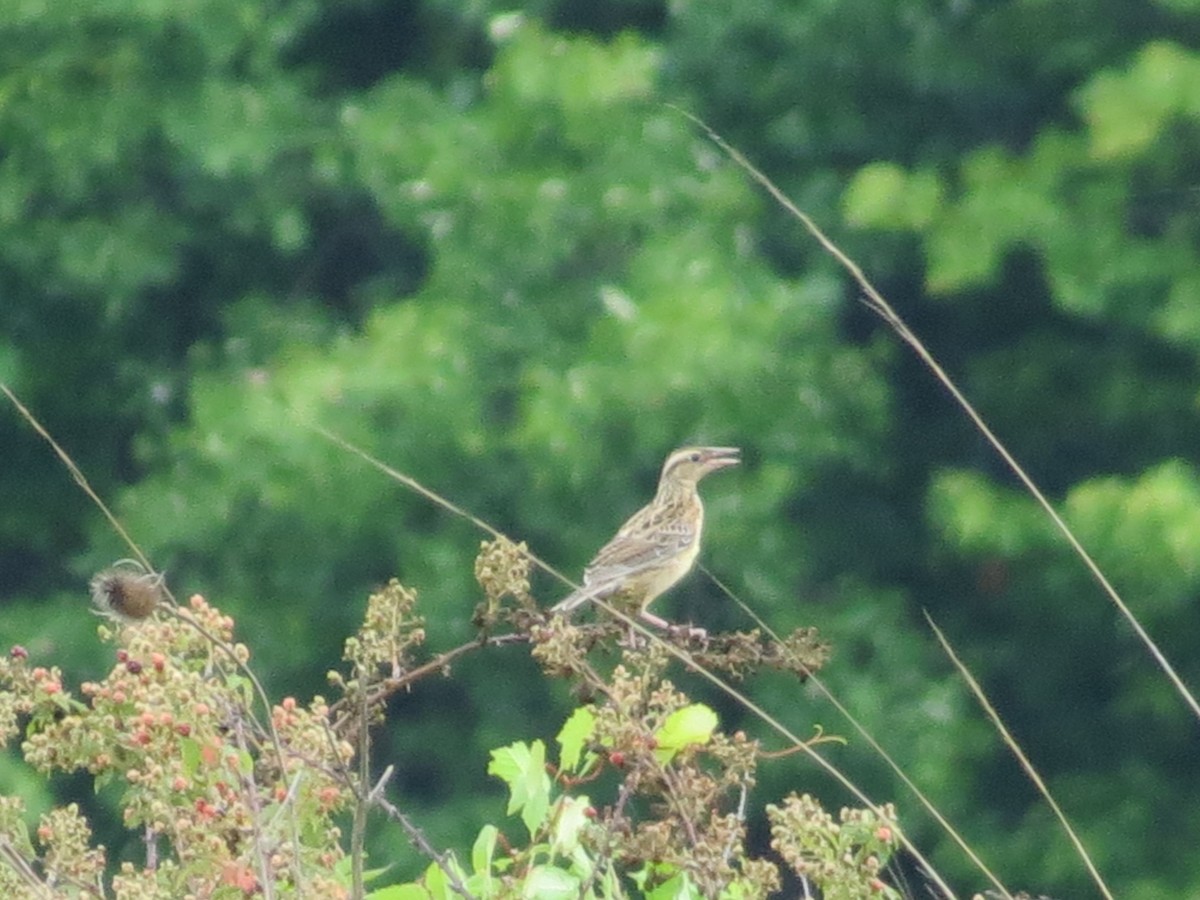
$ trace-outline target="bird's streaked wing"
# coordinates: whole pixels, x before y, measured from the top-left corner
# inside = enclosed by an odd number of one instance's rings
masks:
[[[583,578],[584,586],[555,605],[556,611],[569,611],[594,598],[606,596],[624,584],[629,577],[659,565],[663,560],[686,551],[693,544],[695,528],[681,522],[662,523],[648,506],[637,513],[624,524],[613,539],[603,546],[585,569]]]

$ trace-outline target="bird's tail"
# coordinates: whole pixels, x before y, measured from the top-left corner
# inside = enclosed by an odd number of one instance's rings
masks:
[[[604,593],[605,589],[611,586],[605,584],[585,586],[575,591],[553,606],[550,611],[554,613],[565,613],[573,610]]]

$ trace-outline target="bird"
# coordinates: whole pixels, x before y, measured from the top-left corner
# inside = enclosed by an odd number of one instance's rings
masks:
[[[148,571],[137,560],[121,560],[112,567],[95,575],[89,585],[93,601],[99,614],[120,622],[135,622],[148,618],[163,600],[165,576],[161,573]]]
[[[551,608],[552,613],[567,613],[589,601],[623,595],[638,604],[639,617],[657,627],[668,629],[670,624],[647,611],[649,604],[683,578],[691,569],[699,553],[704,513],[698,490],[698,482],[710,473],[740,463],[740,449],[731,447],[685,447],[673,451],[665,460],[654,499],[628,519],[609,542],[602,547],[584,571],[582,586]]]

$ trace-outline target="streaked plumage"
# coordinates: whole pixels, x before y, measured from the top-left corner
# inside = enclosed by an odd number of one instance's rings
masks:
[[[665,460],[655,498],[624,523],[613,538],[600,550],[584,571],[583,586],[553,607],[554,612],[567,612],[592,599],[602,599],[622,593],[637,601],[644,617],[657,624],[662,622],[644,611],[648,605],[687,574],[699,553],[703,521],[703,506],[697,490],[698,483],[707,473],[739,463],[738,448],[716,447],[687,447],[675,451]]]

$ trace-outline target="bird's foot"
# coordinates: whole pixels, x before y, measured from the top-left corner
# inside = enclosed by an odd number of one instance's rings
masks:
[[[671,623],[646,611],[642,611],[639,616],[645,622],[665,632],[669,636],[675,638],[682,638],[689,641],[702,641],[707,639],[707,633],[705,629],[687,625],[680,625]]]
[[[673,637],[681,638],[687,641],[693,641],[702,642],[707,640],[708,636],[706,629],[689,625],[670,625],[667,629],[667,633]]]

